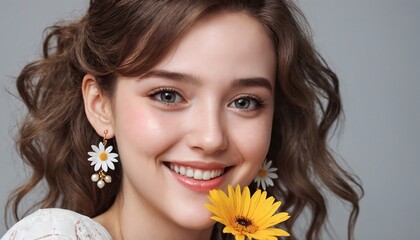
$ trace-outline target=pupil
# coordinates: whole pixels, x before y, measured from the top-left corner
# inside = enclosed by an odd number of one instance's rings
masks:
[[[250,103],[249,99],[239,99],[235,102],[235,106],[238,108],[248,108],[250,104]]]
[[[169,92],[163,92],[161,96],[163,101],[168,102],[174,102],[175,100],[175,95],[173,93]]]

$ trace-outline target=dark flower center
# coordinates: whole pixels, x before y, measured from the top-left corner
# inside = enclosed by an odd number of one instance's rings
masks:
[[[242,234],[251,233],[255,233],[258,229],[258,228],[253,222],[251,219],[241,216],[238,216],[235,218],[235,222],[232,227],[237,231],[241,233]]]
[[[252,223],[249,219],[248,219],[240,217],[239,216],[236,220],[237,223],[245,227],[247,227],[253,224]]]

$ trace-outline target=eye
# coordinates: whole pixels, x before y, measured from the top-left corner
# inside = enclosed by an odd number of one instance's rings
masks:
[[[162,92],[158,94],[157,95],[158,99],[162,101],[170,103],[174,103],[177,99],[177,94],[174,92],[164,91],[166,92]]]
[[[152,99],[166,104],[175,104],[183,102],[184,100],[180,94],[174,90],[168,89],[157,89],[148,94]]]
[[[236,99],[227,106],[231,107],[236,108],[240,110],[251,111],[256,110],[262,107],[262,102],[259,98],[252,96],[248,96],[246,97],[241,97]]]

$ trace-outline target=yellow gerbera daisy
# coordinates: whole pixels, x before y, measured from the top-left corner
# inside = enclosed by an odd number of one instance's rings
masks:
[[[281,204],[279,201],[274,203],[274,197],[267,197],[267,192],[265,191],[257,190],[251,197],[249,188],[245,187],[242,193],[239,185],[237,185],[235,190],[229,184],[228,189],[228,196],[221,190],[211,190],[210,193],[209,199],[213,205],[206,204],[206,208],[210,210],[214,215],[212,219],[225,225],[223,232],[233,234],[236,240],[244,240],[245,236],[249,239],[259,239],[276,240],[278,236],[290,236],[290,234],[282,229],[273,228],[271,227],[286,220],[291,216],[286,212],[282,212],[275,214]]]

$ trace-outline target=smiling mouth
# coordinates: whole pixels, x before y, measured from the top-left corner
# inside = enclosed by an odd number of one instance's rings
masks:
[[[168,163],[169,168],[174,172],[182,176],[193,179],[200,180],[210,180],[219,177],[225,173],[225,168],[209,170],[205,170],[196,168],[191,168],[193,167],[179,165],[171,163]]]

